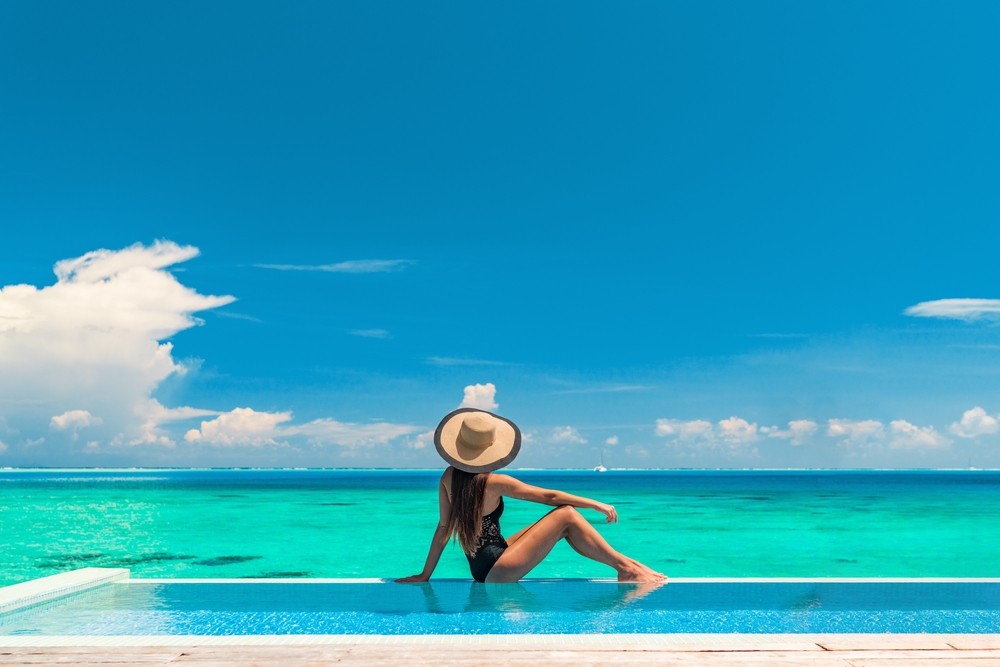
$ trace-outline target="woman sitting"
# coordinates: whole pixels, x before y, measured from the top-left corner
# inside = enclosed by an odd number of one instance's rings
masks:
[[[403,583],[428,581],[450,536],[455,534],[468,559],[473,578],[480,583],[508,583],[518,581],[543,560],[560,540],[565,539],[579,554],[614,568],[620,582],[666,582],[664,575],[616,551],[576,509],[594,509],[604,515],[608,523],[617,522],[618,516],[614,506],[559,491],[531,486],[507,475],[492,473],[513,461],[520,449],[521,433],[513,422],[488,412],[465,408],[448,414],[436,429],[434,441],[438,452],[450,465],[443,473],[438,488],[440,517],[423,570],[420,574],[396,580]],[[540,520],[505,539],[499,529],[505,496],[557,507]]]

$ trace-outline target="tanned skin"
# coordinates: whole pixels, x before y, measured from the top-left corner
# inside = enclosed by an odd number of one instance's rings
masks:
[[[508,546],[486,577],[486,583],[510,583],[518,581],[540,563],[560,540],[565,539],[575,551],[588,558],[605,564],[616,570],[619,582],[652,583],[666,583],[666,576],[616,551],[580,513],[578,509],[594,510],[604,515],[608,523],[617,523],[618,515],[614,506],[560,491],[531,486],[505,474],[489,474],[483,500],[483,516],[495,510],[503,496],[556,507],[540,520],[506,538]],[[449,467],[443,474],[438,487],[439,503],[439,520],[422,573],[396,580],[400,583],[427,582],[434,571],[449,537],[447,533],[451,510],[451,481],[453,468]]]

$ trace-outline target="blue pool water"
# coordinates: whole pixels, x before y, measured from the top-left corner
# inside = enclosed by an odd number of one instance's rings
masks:
[[[1000,633],[1000,583],[853,583],[807,582],[674,583],[649,591],[615,583],[581,580],[525,581],[518,584],[486,585],[459,580],[440,580],[416,586],[385,583],[132,583],[114,584],[27,610],[0,615],[0,635],[192,635],[345,634],[751,633]]]

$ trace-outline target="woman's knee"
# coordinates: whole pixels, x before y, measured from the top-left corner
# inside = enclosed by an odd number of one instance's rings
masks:
[[[582,519],[582,516],[576,508],[570,505],[563,505],[556,508],[555,513],[568,522],[575,522],[580,519]]]

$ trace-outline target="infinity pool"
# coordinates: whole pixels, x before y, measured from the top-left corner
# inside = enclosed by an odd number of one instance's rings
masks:
[[[0,615],[0,635],[213,635],[412,634],[702,633],[1000,633],[1000,582],[963,582],[676,582],[651,590],[604,581],[584,580],[528,580],[517,584],[485,585],[463,580],[440,580],[418,586],[389,583],[167,583],[147,581],[111,584],[45,604]]]

